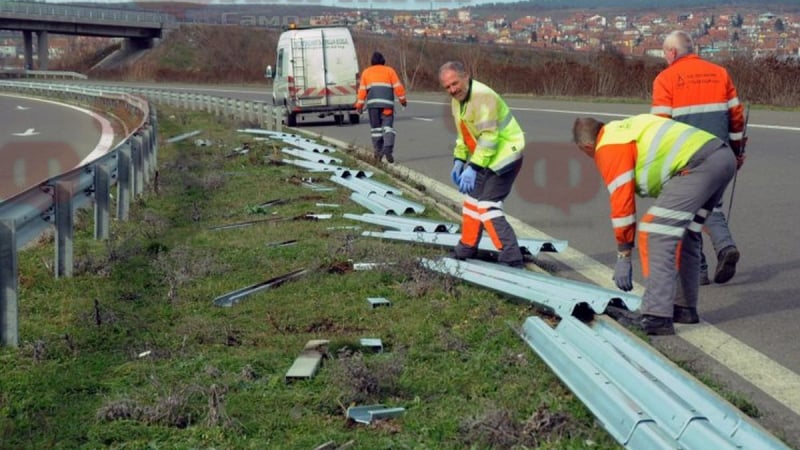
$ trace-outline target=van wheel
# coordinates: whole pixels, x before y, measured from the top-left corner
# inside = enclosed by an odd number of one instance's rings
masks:
[[[295,127],[297,124],[297,117],[296,113],[291,113],[290,111],[287,116],[287,126],[291,127]]]
[[[352,124],[359,124],[360,120],[360,115],[358,114],[353,113],[349,114],[349,122]]]
[[[335,114],[334,117],[334,122],[337,126],[341,126],[342,125],[344,120],[344,116],[341,114]]]

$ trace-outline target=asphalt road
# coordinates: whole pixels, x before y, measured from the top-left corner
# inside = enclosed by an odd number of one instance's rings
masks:
[[[94,151],[107,151],[113,139],[108,122],[99,118],[87,110],[44,100],[4,95],[0,95],[0,109],[3,119],[0,123],[0,199],[5,199],[51,177],[80,165],[81,161]]]
[[[678,337],[657,337],[651,342],[661,350],[714,378],[717,382],[754,402],[761,413],[761,423],[795,447],[800,448],[800,317],[800,290],[796,281],[800,276],[800,246],[795,218],[798,214],[795,193],[800,193],[800,113],[752,110],[749,119],[747,161],[738,174],[729,224],[742,255],[736,275],[728,284],[702,287],[699,309],[703,324],[677,327]],[[526,225],[525,229],[570,241],[569,253],[542,257],[557,268],[559,276],[588,280],[606,287],[614,287],[610,279],[615,256],[615,245],[610,225],[607,193],[591,161],[570,144],[572,121],[579,116],[594,116],[604,121],[648,111],[648,105],[550,101],[512,96],[507,99],[526,134],[527,142],[524,167],[506,204],[506,212]],[[397,131],[396,163],[447,186],[449,179],[455,130],[449,114],[448,98],[440,94],[411,93],[408,108],[399,111],[394,125]],[[332,120],[312,117],[299,121],[300,128],[348,144],[369,148],[369,126],[364,115],[362,124],[336,126]],[[170,86],[157,87],[235,98],[268,101],[270,94],[265,88]],[[712,272],[716,259],[707,238],[705,249]],[[638,283],[642,283],[637,259],[633,260]],[[638,201],[640,215],[649,205],[649,201]],[[732,191],[729,186],[724,208],[727,213]],[[643,292],[640,284],[633,293]]]

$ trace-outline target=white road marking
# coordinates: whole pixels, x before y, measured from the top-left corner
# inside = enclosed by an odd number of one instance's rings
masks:
[[[769,358],[765,355],[706,322],[695,325],[676,325],[676,334],[731,370],[782,404],[795,413],[800,415],[800,376]]]
[[[25,107],[20,105],[17,105],[16,108],[18,110],[26,110],[30,109],[29,107]]]
[[[631,116],[631,114],[624,114],[592,111],[564,110],[540,108],[533,108],[512,107],[513,112],[514,111],[542,112],[575,115],[590,115],[610,117],[618,117],[622,118]],[[750,123],[746,126],[756,128],[777,130],[790,131],[800,131],[800,127],[796,127],[775,125],[767,125]],[[437,105],[445,105],[450,103],[427,101],[415,101],[414,103]]]
[[[430,118],[416,117],[414,117],[411,119],[416,120],[429,122],[433,122],[435,120]]]
[[[36,132],[34,128],[30,128],[25,131],[26,132],[18,133],[12,133],[12,135],[17,136],[25,137],[30,136],[34,136],[39,134],[40,133]]]

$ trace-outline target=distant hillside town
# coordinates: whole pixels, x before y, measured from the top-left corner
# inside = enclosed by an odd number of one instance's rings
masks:
[[[581,52],[612,49],[631,56],[663,56],[662,41],[666,34],[675,29],[684,29],[694,36],[698,54],[711,58],[726,58],[741,54],[760,56],[769,54],[800,58],[800,14],[775,14],[768,11],[757,13],[742,13],[723,7],[717,7],[714,11],[673,13],[663,12],[638,13],[634,15],[607,15],[584,13],[573,13],[559,19],[548,16],[526,16],[511,20],[503,15],[478,16],[469,9],[449,10],[410,13],[398,12],[387,15],[357,11],[310,17],[309,25],[346,25],[358,30],[382,34],[416,36],[466,42],[488,43]]]
[[[800,60],[800,12],[783,12],[779,14],[751,9],[744,12],[740,7],[726,6],[708,7],[695,11],[670,12],[666,10],[638,11],[634,14],[558,11],[558,15],[532,15],[489,13],[487,8],[433,9],[426,11],[411,11],[340,9],[324,12],[318,8],[314,16],[301,9],[292,10],[269,8],[200,7],[194,8],[183,6],[181,10],[164,11],[175,14],[180,23],[197,23],[248,26],[264,28],[281,28],[293,23],[303,26],[346,26],[356,31],[383,35],[535,48],[573,52],[590,52],[600,50],[615,50],[625,55],[663,57],[662,40],[667,33],[675,29],[684,29],[694,35],[697,54],[710,59],[725,59],[740,55],[757,57],[769,55]],[[91,40],[98,49],[112,39],[51,35],[49,43],[50,59],[56,59]],[[0,66],[18,65],[23,53],[21,35],[3,31],[0,35]]]

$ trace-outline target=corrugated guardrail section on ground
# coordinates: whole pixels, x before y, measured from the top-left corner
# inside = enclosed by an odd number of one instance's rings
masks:
[[[96,239],[108,239],[111,202],[111,187],[116,184],[116,218],[127,221],[131,198],[141,193],[154,175],[157,159],[157,114],[144,99],[124,93],[103,93],[92,89],[62,88],[50,85],[0,81],[0,90],[20,92],[36,96],[58,97],[66,100],[96,105],[121,104],[141,119],[138,124],[112,151],[96,159],[43,182],[0,203],[0,345],[18,347],[18,278],[17,251],[49,229],[55,231],[55,253],[54,276],[59,277],[70,277],[73,269],[73,217],[76,210],[94,204],[94,235]]]
[[[647,450],[656,449],[722,450],[729,449],[788,450],[787,446],[751,421],[734,407],[611,320],[602,315],[609,303],[637,310],[641,300],[636,296],[594,286],[589,284],[478,261],[458,261],[448,257],[437,260],[425,259],[421,261],[424,266],[527,301],[554,313],[561,318],[555,328],[539,317],[529,317],[518,331],[520,335],[589,409],[616,440],[626,448]]]

